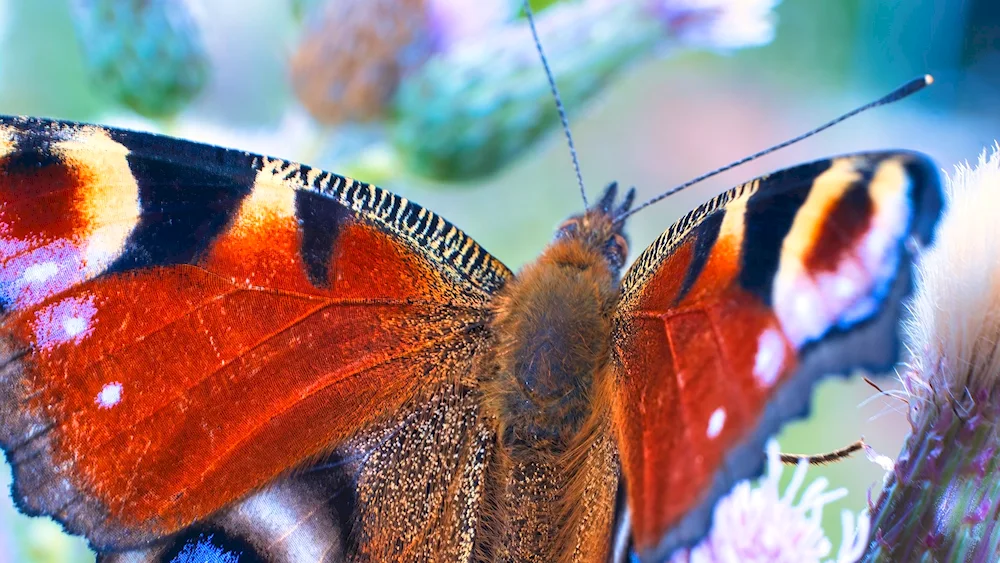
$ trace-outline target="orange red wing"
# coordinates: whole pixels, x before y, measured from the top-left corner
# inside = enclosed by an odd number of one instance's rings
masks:
[[[734,188],[682,218],[647,249],[625,275],[613,339],[617,373],[615,419],[636,549],[641,556],[657,560],[700,538],[708,528],[713,505],[736,481],[760,474],[764,442],[785,420],[805,414],[813,382],[821,375],[861,369],[886,370],[896,361],[899,347],[896,331],[902,300],[910,288],[911,238],[928,244],[941,209],[942,197],[937,173],[929,160],[917,154],[892,152],[854,155],[803,165]]]
[[[448,377],[444,359],[469,356],[479,344],[487,299],[509,276],[507,269],[451,224],[400,197],[353,180],[279,160],[152,135],[35,119],[1,118],[0,135],[0,441],[15,472],[14,499],[29,514],[49,514],[102,550],[142,545],[192,524],[395,412],[433,377]]]

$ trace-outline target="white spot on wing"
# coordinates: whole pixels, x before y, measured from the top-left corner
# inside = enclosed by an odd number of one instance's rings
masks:
[[[16,249],[23,247],[21,242],[3,238],[0,242],[0,258],[5,262],[0,270],[0,298],[15,308],[27,307],[38,304],[84,279],[79,251],[75,244],[65,239],[60,239],[33,249],[23,248],[23,252]],[[8,250],[14,254],[8,255]]]
[[[115,381],[104,385],[102,389],[95,398],[95,402],[99,408],[106,409],[114,407],[121,401],[123,393],[123,385],[119,382]]]
[[[75,316],[73,317],[67,317],[63,319],[63,329],[66,335],[71,338],[75,337],[83,333],[87,327],[87,320],[81,317]]]
[[[96,321],[95,317],[97,310],[93,296],[80,296],[63,299],[36,312],[33,324],[35,342],[41,349],[46,350],[62,345],[72,343],[79,343],[90,334]]]
[[[781,373],[785,360],[786,348],[784,338],[777,329],[769,328],[760,335],[754,363],[753,374],[760,385],[766,388],[770,387],[774,384]]]
[[[707,434],[708,438],[713,439],[717,437],[721,432],[724,426],[726,418],[726,411],[720,407],[715,409],[710,416],[708,423]]]
[[[59,267],[56,262],[50,261],[31,265],[24,270],[22,275],[24,280],[28,282],[43,282],[53,277],[58,273]]]

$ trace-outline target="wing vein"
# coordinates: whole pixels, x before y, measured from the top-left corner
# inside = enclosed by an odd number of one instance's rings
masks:
[[[329,387],[360,375],[365,372],[385,365],[391,362],[412,357],[433,347],[437,344],[454,340],[454,337],[449,335],[438,339],[427,340],[425,345],[405,350],[400,354],[388,356],[368,365],[357,366],[363,362],[356,362],[343,376],[335,381],[315,385],[292,401],[286,401],[279,410],[246,432],[243,437],[228,442],[228,446],[213,457],[213,463],[208,464],[195,483],[200,484],[204,482],[207,475],[211,473],[220,463],[242,444],[250,440],[264,426],[285,413],[303,400]],[[187,488],[191,488],[190,484]]]

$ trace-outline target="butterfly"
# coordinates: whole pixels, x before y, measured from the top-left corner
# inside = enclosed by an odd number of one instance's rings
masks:
[[[610,186],[596,204],[564,222],[538,259],[515,274],[450,222],[406,199],[359,181],[283,160],[151,134],[62,121],[4,116],[0,124],[0,444],[13,468],[15,505],[28,515],[47,515],[88,540],[102,561],[227,561],[608,560],[615,526],[627,518],[635,551],[645,559],[661,559],[705,534],[714,504],[735,482],[761,473],[763,443],[787,419],[805,413],[812,384],[823,374],[892,367],[898,356],[897,328],[917,246],[930,244],[943,204],[938,173],[928,157],[907,151],[867,152],[808,163],[739,185],[696,208],[668,228],[629,265],[625,220],[635,195]]]

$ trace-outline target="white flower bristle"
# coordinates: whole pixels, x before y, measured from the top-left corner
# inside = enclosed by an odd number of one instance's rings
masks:
[[[947,208],[938,229],[934,246],[920,256],[916,293],[910,305],[912,316],[906,323],[911,369],[905,374],[907,390],[917,399],[934,400],[933,394],[948,393],[950,397],[962,397],[967,390],[992,388],[1000,370],[1000,342],[995,336],[1000,333],[1000,221],[996,218],[1000,205],[1000,145],[996,144],[990,152],[983,151],[975,169],[966,164],[957,166],[954,174],[946,179]]]

